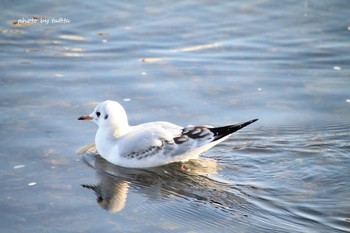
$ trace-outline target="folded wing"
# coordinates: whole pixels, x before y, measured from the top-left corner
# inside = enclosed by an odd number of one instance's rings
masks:
[[[225,137],[257,121],[257,119],[249,121],[237,124],[215,128],[210,126],[189,126],[184,128],[167,122],[157,122],[144,124],[135,127],[135,130],[128,135],[126,135],[128,139],[129,145],[124,145],[121,156],[128,159],[134,159],[139,160],[148,158],[153,160],[155,156],[161,159],[170,158],[188,153],[196,149],[209,144]],[[214,146],[217,143],[213,143]]]

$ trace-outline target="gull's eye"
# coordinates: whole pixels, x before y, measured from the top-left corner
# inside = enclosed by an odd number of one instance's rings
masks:
[[[97,117],[98,117],[102,114],[100,112],[96,112]]]

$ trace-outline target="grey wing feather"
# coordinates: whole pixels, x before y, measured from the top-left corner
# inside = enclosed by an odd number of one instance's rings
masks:
[[[174,137],[173,140],[158,139],[163,143],[159,146],[151,146],[141,151],[137,151],[128,153],[123,155],[124,158],[133,159],[141,159],[157,155],[170,156],[174,156],[179,155],[185,153],[210,142],[214,139],[214,133],[211,132],[207,126],[198,126],[194,127],[189,127],[183,128],[179,136]]]
[[[192,139],[197,140],[201,140],[201,141],[205,140],[206,141],[212,141],[210,140],[214,139],[214,133],[211,132],[209,126],[190,126],[183,129],[181,135],[177,137],[174,138],[175,143],[180,144],[184,143]]]
[[[132,152],[127,154],[121,155],[125,158],[132,159],[138,159],[138,160],[153,156],[160,152],[163,148],[163,146],[151,146],[146,149],[142,151],[134,152]]]

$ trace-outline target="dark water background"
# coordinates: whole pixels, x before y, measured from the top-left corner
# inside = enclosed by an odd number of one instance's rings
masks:
[[[0,161],[0,232],[272,232],[350,232],[350,227],[350,40],[349,1],[266,1],[262,0],[240,1],[101,1],[2,1],[0,13]],[[204,154],[205,160],[187,164],[187,171],[180,170],[178,164],[147,170],[125,169],[110,165],[93,153],[79,155],[76,150],[93,141],[96,127],[88,122],[78,122],[76,117],[91,112],[95,104],[106,99],[118,100],[125,106],[132,124],[158,120],[170,121],[181,125],[198,124],[222,125],[256,118],[260,120]],[[18,19],[46,18],[50,23],[18,24]],[[66,18],[70,23],[53,23],[52,19]]]

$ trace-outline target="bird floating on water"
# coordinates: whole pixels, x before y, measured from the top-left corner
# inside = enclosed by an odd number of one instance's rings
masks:
[[[90,115],[84,115],[78,118],[78,120],[91,120],[99,126],[95,138],[95,142],[98,153],[109,162],[119,166],[133,168],[146,168],[159,166],[174,162],[182,162],[198,158],[200,154],[206,151],[226,139],[233,133],[249,125],[258,120],[257,118],[249,121],[221,127],[203,126],[192,126],[182,127],[169,122],[161,121],[145,123],[134,126],[129,126],[127,115],[122,105],[115,101],[108,100],[98,104]]]

